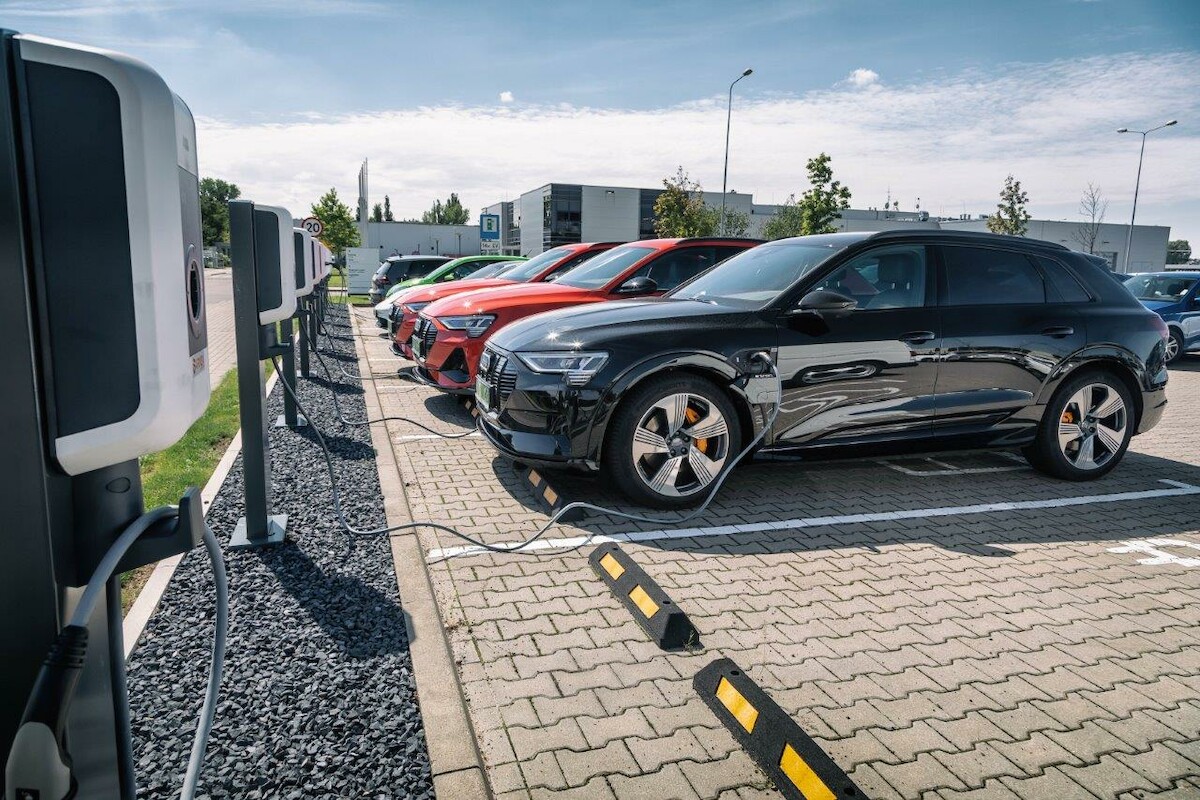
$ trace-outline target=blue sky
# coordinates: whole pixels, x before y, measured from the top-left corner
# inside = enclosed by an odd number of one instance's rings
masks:
[[[730,185],[769,203],[804,190],[803,160],[824,149],[855,194],[854,206],[881,205],[889,188],[904,204],[947,213],[990,211],[1003,176],[1011,171],[1027,185],[1035,213],[1053,218],[1073,218],[1079,193],[1089,180],[1101,184],[1110,201],[1109,221],[1127,218],[1137,155],[1135,140],[1113,133],[1118,126],[1147,127],[1177,116],[1181,125],[1155,135],[1147,154],[1138,221],[1168,225],[1200,242],[1200,2],[1130,2],[1058,0],[1035,2],[791,2],[721,3],[571,2],[407,3],[366,0],[127,0],[0,0],[0,26],[124,51],[151,63],[189,104],[199,119],[202,169],[234,180],[259,199],[303,206],[330,184],[351,195],[359,160],[371,157],[373,201],[387,191],[399,213],[417,213],[436,197],[457,190],[473,209],[553,180],[653,186],[680,163],[709,189],[719,188],[725,87],[746,65],[756,72],[738,86]]]

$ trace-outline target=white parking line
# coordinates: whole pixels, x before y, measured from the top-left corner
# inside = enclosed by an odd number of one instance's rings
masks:
[[[1077,496],[1047,500],[1018,501],[855,514],[802,518],[749,524],[636,531],[606,535],[600,534],[552,539],[541,539],[522,549],[526,551],[579,547],[588,544],[638,542],[679,538],[697,538],[850,524],[982,514],[995,512],[1031,510],[1194,495],[1200,494],[1200,487],[1166,479],[1157,481],[1175,488]],[[427,560],[434,561],[466,555],[484,553],[486,549],[476,546],[449,547],[429,550]],[[494,546],[512,548],[520,542],[505,542]]]
[[[1007,472],[1025,470],[1029,468],[1020,457],[1009,453],[996,453],[997,456],[1020,462],[1011,466],[983,467],[960,467],[953,464],[930,457],[918,459],[934,465],[939,469],[920,470],[912,469],[893,462],[888,459],[880,459],[876,463],[906,475],[923,477],[936,476],[947,476]]]

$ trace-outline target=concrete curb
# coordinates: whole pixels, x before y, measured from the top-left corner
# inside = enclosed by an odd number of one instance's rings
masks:
[[[184,554],[180,554],[158,562],[124,619],[123,624],[124,654],[127,661],[135,648],[144,630],[161,599]],[[230,443],[202,491],[202,507],[205,514],[221,488],[241,449],[242,436],[239,430]],[[265,393],[269,396],[278,378],[278,373],[273,372],[266,384]]]
[[[404,610],[415,682],[419,699],[436,796],[442,800],[478,800],[492,797],[450,646],[437,605],[419,538],[414,529],[394,532],[390,539],[395,572]],[[385,424],[370,426],[388,527],[413,521],[389,432]],[[371,370],[356,314],[352,308],[350,315],[360,375],[371,376]],[[368,418],[378,418],[384,415],[373,381],[364,379],[362,383]]]

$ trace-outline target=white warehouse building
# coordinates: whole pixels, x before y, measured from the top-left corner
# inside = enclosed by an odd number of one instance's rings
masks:
[[[492,204],[483,212],[500,216],[500,240],[482,243],[493,252],[531,256],[558,245],[584,241],[630,241],[655,237],[653,205],[663,190],[578,184],[548,183],[515,199]],[[835,225],[841,231],[880,231],[906,228],[986,231],[986,215],[945,218],[930,217],[929,212],[868,209],[846,209]],[[1161,270],[1165,265],[1170,227],[1138,225],[1133,229],[1128,272]],[[1026,236],[1063,245],[1074,250],[1087,250],[1081,242],[1082,221],[1031,219]],[[1125,271],[1125,251],[1129,225],[1105,223],[1099,228],[1093,251],[1108,260],[1114,271]],[[726,207],[745,214],[750,222],[746,236],[760,238],[763,226],[780,206],[754,203],[752,194],[730,193],[726,197]],[[703,200],[712,207],[721,206],[720,192],[703,192]]]

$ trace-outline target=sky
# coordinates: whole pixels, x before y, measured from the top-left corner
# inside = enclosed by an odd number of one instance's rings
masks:
[[[820,152],[830,153],[835,176],[852,189],[854,208],[880,207],[890,195],[902,208],[952,216],[992,212],[1006,174],[1020,179],[1035,218],[1079,219],[1079,197],[1088,183],[1099,184],[1108,203],[1106,222],[1129,220],[1141,136],[1115,133],[1121,126],[1142,131],[1176,118],[1180,124],[1148,136],[1137,211],[1138,223],[1166,225],[1200,251],[1200,1],[1039,0],[711,2],[401,2],[386,0],[0,0],[0,27],[118,50],[149,62],[190,106],[197,119],[201,172],[238,183],[246,198],[286,206],[298,217],[331,185],[353,207],[360,163],[369,157],[371,203],[389,194],[397,219],[416,215],[453,190],[475,215],[482,207],[551,182],[653,187],[680,165],[707,190],[720,191],[728,86],[746,67],[755,71],[734,90],[728,187],[770,204],[806,190],[805,161]]]

